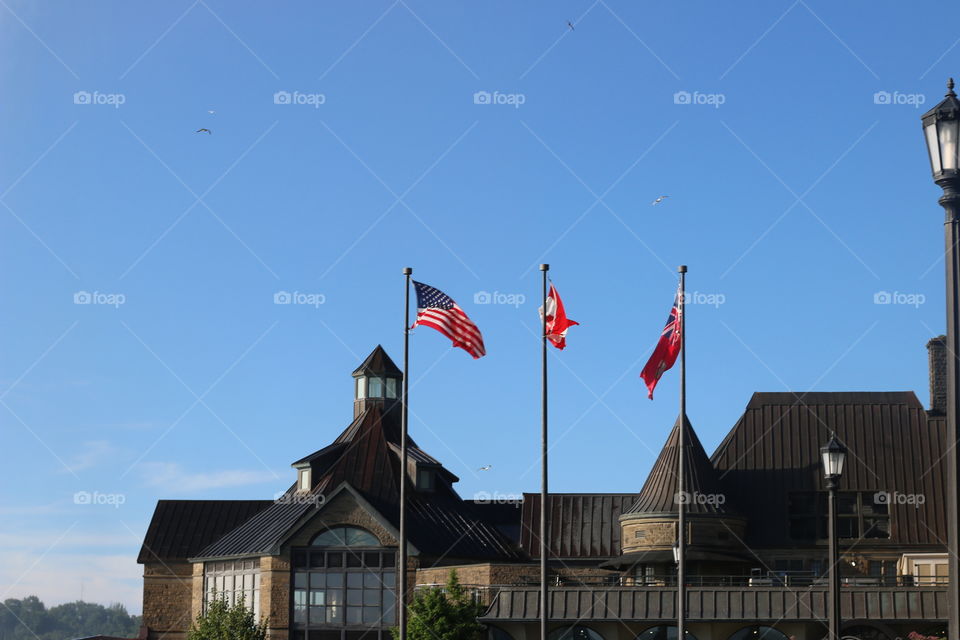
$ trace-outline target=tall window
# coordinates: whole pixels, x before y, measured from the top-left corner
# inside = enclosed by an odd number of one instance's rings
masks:
[[[292,640],[351,640],[362,636],[364,640],[389,639],[388,629],[396,624],[396,550],[382,548],[378,539],[367,531],[352,527],[335,527],[327,530],[316,536],[309,547],[295,550],[293,554],[293,574],[292,607],[294,632]]]
[[[239,601],[242,597],[247,607],[251,608],[256,617],[260,617],[260,576],[259,559],[246,559],[217,562],[208,562],[204,564],[204,583],[205,605],[210,602],[216,597],[225,599],[229,605]]]
[[[886,539],[890,537],[890,515],[887,502],[876,498],[885,494],[881,492],[839,492],[837,498],[838,534],[840,538],[853,539],[865,538],[870,539]],[[790,537],[796,540],[828,539],[828,494],[824,492],[794,492],[789,495],[788,504]]]

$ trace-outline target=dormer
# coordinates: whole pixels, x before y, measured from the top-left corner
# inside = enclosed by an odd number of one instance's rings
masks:
[[[398,402],[402,391],[402,372],[390,358],[379,344],[366,359],[352,374],[354,381],[354,418],[358,416],[372,403],[378,403],[385,412]]]
[[[297,492],[307,492],[311,490],[313,485],[312,482],[312,471],[311,466],[308,464],[297,468]]]

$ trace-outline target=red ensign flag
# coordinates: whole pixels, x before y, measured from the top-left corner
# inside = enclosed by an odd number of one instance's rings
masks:
[[[565,339],[568,327],[580,324],[566,317],[565,310],[562,302],[552,282],[545,302],[546,310],[546,336],[551,343],[557,348],[561,350],[566,346]],[[544,315],[544,306],[540,306],[539,311],[542,319]]]
[[[640,375],[648,388],[648,398],[653,399],[653,391],[663,373],[674,365],[682,347],[681,329],[683,320],[682,315],[681,294],[678,288],[674,303],[660,338],[654,351]]]

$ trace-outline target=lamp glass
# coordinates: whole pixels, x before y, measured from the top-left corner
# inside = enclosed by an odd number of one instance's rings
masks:
[[[932,172],[936,174],[940,173],[942,169],[940,158],[940,148],[937,133],[937,123],[934,121],[924,126],[924,131],[930,159]]]
[[[833,447],[829,446],[825,448],[821,451],[824,469],[824,473],[826,477],[838,477],[842,475],[846,452],[838,447]]]
[[[943,170],[956,170],[958,167],[958,135],[960,127],[960,120],[953,119],[951,120],[940,120],[938,123],[938,134],[940,146],[940,159]]]

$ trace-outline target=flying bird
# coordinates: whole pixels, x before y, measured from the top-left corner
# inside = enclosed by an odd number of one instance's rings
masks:
[[[199,133],[204,132],[208,134],[212,134],[211,130],[210,130],[207,128],[200,128],[194,133]]]
[[[479,468],[478,471],[486,471],[491,469],[492,467],[492,465],[488,464],[489,465],[485,465]]]
[[[662,202],[663,202],[664,199],[670,197],[667,195],[662,195],[658,197],[650,204],[652,205],[656,205]]]
[[[573,23],[571,21],[567,21],[567,25],[571,31],[575,30],[574,27]]]

